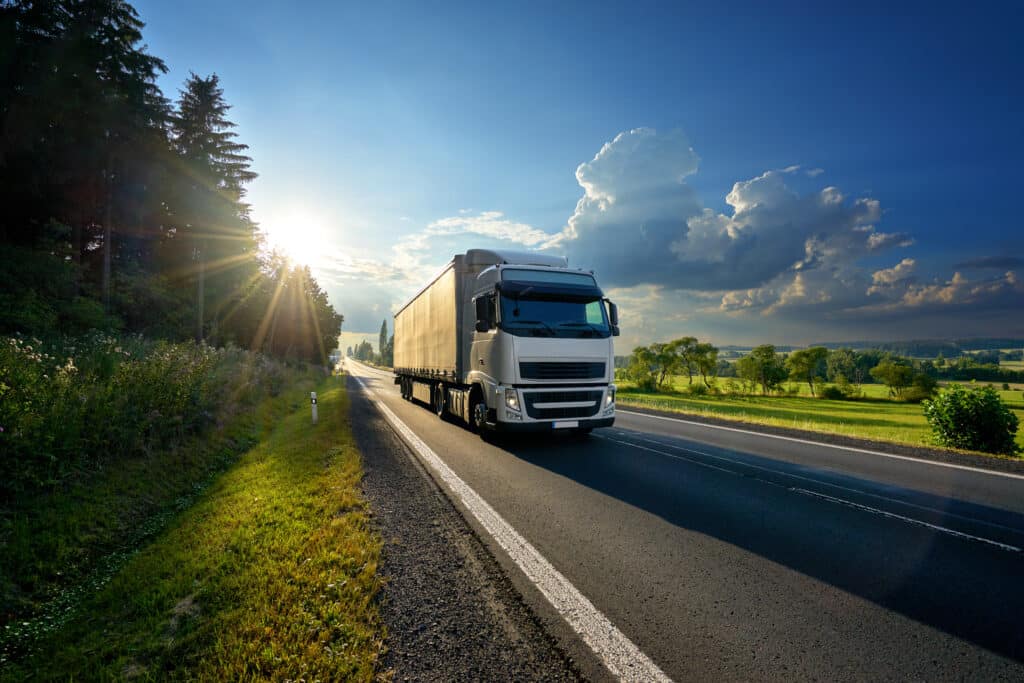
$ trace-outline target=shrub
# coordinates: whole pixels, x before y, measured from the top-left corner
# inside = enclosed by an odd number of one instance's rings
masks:
[[[181,442],[185,437],[202,432],[223,412],[254,404],[261,396],[278,392],[284,379],[281,364],[236,348],[216,349],[206,346],[146,341],[139,337],[114,337],[95,332],[87,337],[51,344],[20,337],[0,339],[0,495],[0,503],[42,486],[54,485],[77,469],[102,467],[126,458],[142,457]]]
[[[709,389],[704,384],[699,383],[688,386],[688,390],[689,394],[696,397],[705,396],[709,393]]]
[[[838,386],[826,386],[820,391],[819,396],[821,399],[834,400],[843,400],[847,398],[847,396]]]
[[[992,453],[1012,455],[1018,451],[1015,439],[1019,421],[1015,414],[1003,403],[993,387],[965,387],[954,383],[939,392],[935,399],[924,401],[924,414],[932,429],[936,442],[944,446]]]
[[[1004,391],[1008,391],[1010,388],[1009,383],[1005,382],[1002,384],[1002,388]]]
[[[934,378],[924,373],[917,373],[913,378],[911,386],[904,391],[903,397],[907,402],[916,403],[932,397],[937,388],[938,384]]]

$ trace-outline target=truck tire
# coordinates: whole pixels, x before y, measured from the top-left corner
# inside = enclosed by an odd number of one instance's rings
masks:
[[[439,384],[434,388],[433,395],[433,409],[435,413],[440,419],[444,420],[446,411],[446,393],[444,385]]]
[[[486,424],[488,409],[486,404],[483,399],[482,393],[478,388],[474,388],[471,392],[470,397],[470,409],[469,413],[471,429],[479,434],[482,438],[486,440],[488,431]]]

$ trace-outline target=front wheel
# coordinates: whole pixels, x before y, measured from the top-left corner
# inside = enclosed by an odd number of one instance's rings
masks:
[[[486,404],[478,394],[474,394],[474,398],[471,405],[471,423],[473,428],[482,438],[486,440],[488,431],[487,422],[487,408]]]
[[[440,419],[444,419],[446,406],[446,393],[443,385],[438,385],[434,391],[434,411]]]

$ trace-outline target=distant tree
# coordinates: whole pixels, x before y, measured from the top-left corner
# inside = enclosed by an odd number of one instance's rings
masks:
[[[855,367],[853,376],[847,378],[856,384],[863,384],[873,377],[870,371],[879,364],[884,359],[889,357],[889,353],[876,349],[866,349],[855,353]]]
[[[708,377],[716,377],[719,369],[718,354],[718,349],[710,343],[698,343],[695,347],[693,355],[695,364],[705,386],[711,388],[711,383]]]
[[[881,362],[870,371],[871,376],[888,387],[890,396],[901,400],[905,390],[912,384],[915,374],[914,369],[905,363],[891,358],[887,358]]]
[[[356,360],[365,361],[372,361],[374,353],[372,345],[365,339],[357,345],[354,350],[354,356]]]
[[[346,350],[346,357],[352,357],[353,355],[353,350],[352,346],[348,346]]]
[[[387,346],[388,336],[387,322],[385,318],[382,322],[379,334],[378,341],[378,350],[381,357],[381,364],[385,364],[384,359],[385,347]]]
[[[637,388],[643,391],[654,391],[657,386],[657,380],[655,375],[656,361],[655,353],[647,346],[639,346],[634,349],[625,372],[626,378],[636,384]]]
[[[974,355],[974,359],[980,364],[985,364],[998,365],[1000,362],[1001,353],[996,350],[982,350],[976,352]]]
[[[386,342],[381,353],[381,364],[388,367],[393,367],[394,349],[394,335],[391,335]]]
[[[760,385],[763,393],[767,394],[777,388],[788,377],[783,358],[775,350],[773,345],[766,344],[756,347],[747,355],[737,361],[736,366],[738,376],[754,384]]]
[[[655,384],[657,389],[662,389],[670,380],[672,375],[678,373],[684,364],[682,359],[678,352],[678,346],[673,342],[651,344],[648,348],[652,354],[656,377]]]
[[[856,353],[851,349],[847,348],[839,348],[829,352],[826,364],[826,375],[828,380],[832,382],[837,382],[840,375],[847,381],[854,380],[857,375]]]
[[[674,371],[682,370],[686,372],[688,377],[688,384],[692,386],[694,373],[698,370],[698,366],[700,351],[698,351],[698,341],[695,337],[687,336],[669,342],[667,351],[676,356],[677,360],[674,364]]]
[[[828,353],[827,348],[819,346],[794,351],[788,355],[785,365],[792,379],[800,381],[805,381],[808,385],[812,396],[815,396],[815,380],[825,376]]]

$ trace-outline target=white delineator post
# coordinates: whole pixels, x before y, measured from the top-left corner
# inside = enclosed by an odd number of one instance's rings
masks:
[[[318,419],[317,397],[316,392],[311,392],[311,401],[312,423],[317,425]]]

